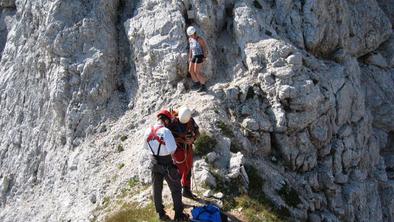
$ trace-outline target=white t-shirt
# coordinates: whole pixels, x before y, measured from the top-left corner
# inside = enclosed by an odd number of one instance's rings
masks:
[[[160,150],[159,156],[165,156],[174,153],[177,147],[175,140],[170,130],[164,126],[157,131],[157,136],[162,139],[165,143],[165,145],[163,144],[161,145]],[[151,140],[148,146],[147,139],[151,132],[151,127],[149,127],[145,132],[143,137],[144,141],[144,148],[149,150],[152,154],[151,147],[155,155],[157,155],[158,150],[159,146],[159,142],[156,140]],[[157,124],[153,127],[156,128],[161,126]]]

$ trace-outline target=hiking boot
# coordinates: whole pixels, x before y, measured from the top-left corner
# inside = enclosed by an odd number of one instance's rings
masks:
[[[197,196],[193,194],[189,187],[183,187],[183,189],[182,196],[188,198],[193,199],[197,199]]]
[[[191,87],[192,90],[195,90],[200,88],[201,86],[199,82],[193,82],[193,83]]]
[[[160,215],[159,216],[159,220],[164,222],[171,221],[171,218],[165,213]]]
[[[206,84],[202,84],[200,88],[199,87],[198,92],[203,92],[207,91],[207,89],[205,85]]]
[[[182,213],[179,215],[176,214],[174,218],[174,221],[177,222],[183,222],[187,221],[185,222],[189,221],[189,215],[184,213]]]

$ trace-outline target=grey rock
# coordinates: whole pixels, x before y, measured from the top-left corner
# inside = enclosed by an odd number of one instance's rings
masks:
[[[241,169],[242,168],[245,161],[245,159],[241,152],[239,152],[235,154],[232,154],[232,156],[230,160],[229,167],[229,172],[228,176],[231,178],[235,178],[239,177],[242,172]]]
[[[390,170],[394,170],[394,155],[392,154],[390,155],[384,156],[384,160],[386,168],[386,169]]]
[[[351,84],[346,82],[342,89],[339,90],[337,94],[337,99],[338,103],[337,108],[337,125],[339,126],[343,125],[346,121],[346,120],[350,119],[351,115],[351,110],[352,98],[354,95],[354,90]]]
[[[354,183],[345,185],[344,190],[344,195],[346,202],[351,204],[354,206],[349,206],[346,213],[348,218],[353,218],[356,220],[366,220],[364,221],[373,220],[382,220],[382,211],[378,210],[381,206],[380,202],[376,200],[378,192],[377,184],[372,183],[368,182],[366,183]]]
[[[331,160],[327,159],[321,166],[319,166],[318,176],[319,184],[320,185],[329,190],[333,190],[335,189],[335,185],[334,183],[335,179],[333,174],[332,171],[332,164]]]
[[[308,125],[309,125],[316,119],[318,114],[315,109],[311,111],[297,112],[293,112],[287,113],[286,118],[287,116],[288,125],[289,129],[296,131],[305,129]]]
[[[215,153],[217,152],[211,152],[206,155],[206,156],[208,163],[213,163],[218,157],[219,156]]]
[[[391,179],[391,181],[390,181],[386,183],[380,183],[379,186],[379,194],[381,198],[381,205],[383,206],[387,206],[388,207],[383,207],[382,213],[383,211],[383,217],[384,221],[390,221],[394,219],[394,210],[393,212],[394,201],[391,197],[394,193],[394,184]]]
[[[339,222],[340,220],[332,213],[328,211],[323,211],[320,216],[321,216],[322,220],[322,221],[333,222]]]
[[[351,126],[347,125],[343,125],[338,131],[339,136],[342,138],[343,138],[347,137],[351,135],[353,130],[352,130]]]
[[[391,34],[390,38],[385,42],[381,45],[377,51],[385,58],[389,67],[393,68],[394,66],[394,34]]]
[[[303,64],[303,59],[302,54],[298,53],[294,54],[293,54],[286,58],[287,63],[291,64],[292,65],[296,68],[300,68]]]
[[[223,199],[224,195],[222,192],[217,192],[219,193],[216,193],[212,196],[218,199]]]
[[[363,84],[366,90],[366,103],[368,108],[372,111],[373,121],[373,126],[377,128],[386,130],[387,131],[391,131],[394,127],[394,119],[393,121],[394,114],[393,109],[393,105],[394,98],[391,96],[394,92],[392,84],[394,84],[393,75],[394,75],[393,71],[389,71],[383,70],[377,67],[368,66],[362,68],[362,76],[361,76]]]
[[[277,93],[279,97],[279,99],[283,100],[288,99],[294,99],[297,95],[297,91],[295,87],[287,85],[281,85],[279,88],[279,92]]]
[[[238,88],[230,88],[225,91],[226,97],[230,102],[234,102],[233,103],[238,101],[240,92]]]
[[[4,176],[2,179],[2,191],[3,193],[7,193],[9,191],[11,182],[10,180],[12,179],[8,177],[10,176]]]
[[[312,142],[320,146],[324,145],[325,143],[331,139],[332,129],[330,129],[330,125],[329,122],[328,117],[324,115],[325,116],[320,117],[316,122],[311,124],[310,131],[309,131],[311,136]]]
[[[91,194],[89,197],[89,201],[90,199],[91,203],[95,204],[97,202],[97,198],[95,194]]]
[[[322,221],[320,216],[319,215],[315,213],[311,213],[309,216],[308,221],[311,222],[320,222]]]
[[[318,155],[320,156],[318,157],[324,157],[330,154],[332,149],[332,144],[330,144],[323,146],[319,151]]]
[[[251,118],[247,118],[243,120],[242,125],[244,128],[254,131],[258,131],[260,129],[259,125],[257,121]]]
[[[316,150],[310,140],[306,132],[302,132],[298,134],[291,136],[282,135],[276,134],[276,140],[279,146],[279,148],[283,156],[285,161],[291,166],[293,170],[298,170],[302,172],[308,171],[312,169],[316,166],[317,162],[317,155]]]
[[[2,8],[6,8],[15,7],[15,0],[1,0],[0,3],[0,7]]]
[[[278,103],[274,104],[272,108],[273,114],[275,121],[274,127],[274,131],[279,132],[283,132],[286,130],[287,126],[286,114],[284,110]]]
[[[369,54],[365,60],[365,63],[377,66],[383,68],[388,67],[388,64],[385,58],[379,53],[371,53],[370,56]]]
[[[303,6],[304,18],[307,25],[303,29],[305,45],[308,49],[322,55],[327,55],[335,51],[338,43],[353,55],[358,56],[362,55],[369,51],[377,48],[381,43],[387,39],[390,34],[390,21],[380,9],[376,1],[369,0],[365,0],[359,3],[345,1],[334,5],[333,2],[327,3],[308,2]],[[379,18],[375,24],[370,26],[357,26],[355,22],[362,20],[368,23],[377,17]],[[341,20],[340,24],[331,21]],[[361,38],[368,33],[371,33],[365,38]],[[334,10],[338,7],[341,10]],[[370,7],[365,7],[366,4]]]
[[[377,2],[382,10],[385,12],[386,16],[388,16],[391,22],[391,24],[394,24],[394,4],[393,0],[377,0]]]
[[[366,180],[368,175],[367,172],[364,172],[360,170],[354,170],[352,171],[350,176],[352,180],[357,181],[362,181]]]
[[[338,174],[336,174],[335,177],[335,183],[340,184],[345,184],[347,183],[349,179],[348,175],[347,175],[340,173]]]
[[[231,155],[227,177],[231,179],[232,179],[232,183],[236,183],[241,185],[241,187],[239,187],[242,193],[246,191],[248,186],[249,186],[249,178],[244,167],[245,158],[241,152],[240,152]]]
[[[271,121],[270,121],[268,116],[266,114],[262,113],[260,116],[260,118],[258,120],[259,124],[259,128],[263,131],[267,132],[271,132],[273,131],[273,127]]]
[[[203,161],[205,160],[195,161],[193,172],[197,181],[197,183],[207,186],[215,188],[216,186],[216,180],[214,176],[209,172],[209,168],[207,164]]]

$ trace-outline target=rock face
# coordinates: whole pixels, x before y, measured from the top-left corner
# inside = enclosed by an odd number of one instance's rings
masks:
[[[103,220],[104,214],[98,210],[108,198],[117,196],[132,177],[149,184],[149,151],[141,150],[143,130],[154,122],[156,112],[163,107],[187,105],[194,110],[194,116],[201,129],[216,137],[217,144],[207,157],[196,160],[195,171],[198,183],[214,187],[218,181],[214,174],[229,180],[240,180],[242,189],[246,189],[250,180],[244,167],[245,163],[251,164],[266,183],[260,188],[276,206],[287,209],[294,221],[394,221],[394,45],[392,1],[375,0],[309,1],[252,1],[144,0],[36,1],[0,0],[0,156],[0,221],[76,221]],[[188,90],[191,82],[187,77],[187,39],[185,28],[193,24],[208,43],[209,56],[203,72],[209,77],[207,94],[201,94]],[[298,197],[290,202],[284,193],[292,193]]]
[[[392,0],[379,0],[377,1],[379,5],[389,18],[392,25],[394,22],[394,1]]]

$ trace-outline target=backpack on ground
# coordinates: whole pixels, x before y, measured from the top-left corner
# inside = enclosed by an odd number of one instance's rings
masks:
[[[207,204],[207,205],[200,207],[194,207],[192,210],[192,221],[197,222],[227,222],[227,216],[221,212],[220,208],[212,204]]]

